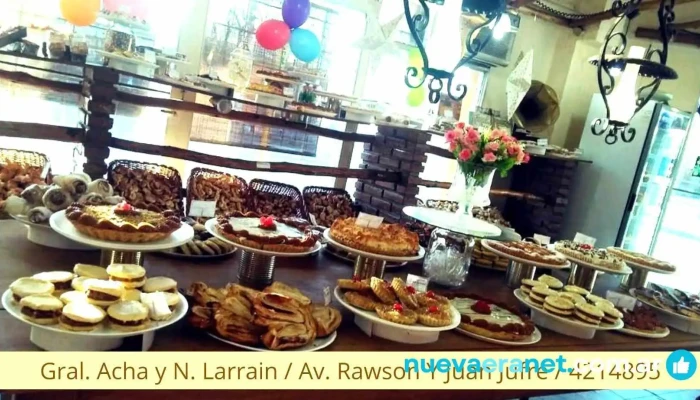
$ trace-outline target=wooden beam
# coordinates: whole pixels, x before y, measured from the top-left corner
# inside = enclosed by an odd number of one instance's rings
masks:
[[[325,176],[374,180],[389,182],[401,182],[401,174],[397,172],[390,172],[367,169],[352,169],[316,166],[282,162],[273,162],[262,165],[256,162],[222,157],[174,147],[140,143],[124,139],[112,138],[110,142],[110,147],[128,151],[180,159],[226,168],[255,171],[280,172],[319,176]]]
[[[0,136],[35,139],[60,141],[63,142],[79,142],[84,132],[82,128],[74,128],[59,126],[34,123],[18,122],[0,121]]]
[[[518,11],[520,14],[532,16],[558,25],[566,27],[570,27],[570,21],[566,19],[551,15],[530,6],[525,6],[518,9]]]
[[[533,3],[536,1],[534,0],[509,0],[509,2],[508,6],[511,8],[517,9],[521,7],[527,6],[528,4]]]
[[[573,20],[569,23],[571,27],[583,27],[604,21],[612,18],[616,18],[611,9],[606,11],[591,15],[585,18],[577,20]],[[660,4],[659,0],[650,0],[640,3],[639,9],[641,12],[649,10],[657,10]],[[696,2],[699,0],[676,0],[675,3],[676,7],[683,4]]]
[[[80,94],[82,89],[81,84],[64,82],[36,77],[25,72],[17,71],[9,71],[0,69],[0,78],[12,81],[18,83],[51,90],[61,92],[75,93]]]
[[[673,25],[677,30],[681,30],[690,29],[700,28],[700,20],[693,20],[695,21],[690,21],[681,23],[677,23]]]
[[[681,30],[676,32],[676,34],[673,39],[672,43],[687,44],[696,46],[700,48],[700,34]],[[657,29],[655,29],[640,27],[635,32],[635,36],[639,38],[655,40],[661,40],[660,34]]]
[[[349,133],[324,128],[299,122],[290,121],[274,117],[258,114],[236,111],[232,111],[226,114],[221,114],[212,106],[190,102],[171,99],[149,97],[118,91],[116,96],[116,100],[122,102],[149,107],[165,108],[165,109],[185,111],[227,119],[296,130],[307,133],[339,140],[368,143],[374,142],[376,136],[363,134]]]

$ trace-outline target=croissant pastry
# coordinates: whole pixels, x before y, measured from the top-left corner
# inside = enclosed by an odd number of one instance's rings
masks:
[[[260,332],[259,328],[228,312],[222,309],[215,312],[215,331],[223,338],[238,343],[252,345],[256,345],[260,343]]]
[[[274,293],[266,293],[257,297],[254,303],[255,318],[254,323],[261,326],[268,326],[272,322],[279,322],[304,323],[304,316],[301,311],[301,307],[297,301],[289,297]]]
[[[265,288],[262,292],[269,293],[278,293],[296,300],[299,304],[303,306],[307,306],[311,304],[311,300],[306,296],[298,289],[285,284],[281,282],[276,281],[271,285]]]
[[[82,174],[74,174],[64,175],[53,177],[53,183],[58,186],[62,189],[70,193],[71,195],[79,198],[83,194],[87,193],[90,180],[85,178]]]
[[[279,324],[272,327],[261,337],[262,341],[266,348],[273,350],[280,350],[303,347],[315,339],[315,332],[306,325],[304,324],[291,324],[283,325]]]
[[[188,317],[188,323],[193,327],[200,329],[207,330],[213,327],[214,323],[213,315],[213,310],[209,308],[201,306],[196,305],[192,307],[190,315]]]
[[[22,191],[20,196],[32,207],[38,207],[43,205],[42,198],[46,191],[48,190],[49,186],[47,185],[32,184]]]
[[[114,192],[112,187],[107,180],[103,179],[96,179],[88,184],[87,189],[87,193],[93,193],[98,194],[104,197],[108,197],[113,196]]]
[[[253,314],[251,310],[251,305],[246,299],[242,297],[228,297],[223,300],[221,304],[221,308],[239,317],[244,319],[249,322],[253,322]]]
[[[317,337],[324,337],[328,336],[337,330],[342,320],[342,316],[338,310],[334,308],[326,306],[315,306],[312,311],[312,316],[316,325]]]
[[[58,186],[51,186],[45,193],[42,199],[44,206],[53,212],[61,211],[67,208],[73,201],[71,194],[67,191],[62,189]]]
[[[43,223],[47,222],[53,213],[52,211],[45,207],[36,207],[32,209],[27,213],[27,219],[31,222],[37,224]]]

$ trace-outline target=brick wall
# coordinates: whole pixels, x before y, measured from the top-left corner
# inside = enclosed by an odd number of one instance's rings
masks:
[[[379,126],[376,141],[364,145],[361,168],[401,172],[402,176],[401,182],[395,183],[367,180],[359,180],[356,184],[355,199],[365,213],[382,216],[387,222],[397,222],[401,220],[403,207],[417,204],[418,187],[416,183],[420,173],[424,171],[424,164],[427,160],[426,152],[428,148],[427,143],[430,138],[430,134],[417,130],[408,128],[387,126]]]

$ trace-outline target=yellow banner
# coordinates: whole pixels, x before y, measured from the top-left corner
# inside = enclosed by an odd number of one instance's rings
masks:
[[[310,353],[288,352],[175,352],[117,353],[3,352],[0,367],[0,390],[40,388],[45,389],[309,389],[503,389],[678,389],[698,389],[697,361],[700,353],[680,352],[572,352],[562,353],[540,352],[414,352],[322,352]]]

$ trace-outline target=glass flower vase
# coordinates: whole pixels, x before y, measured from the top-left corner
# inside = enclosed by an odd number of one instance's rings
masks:
[[[460,165],[460,169],[456,174],[452,185],[450,188],[450,198],[458,203],[458,208],[457,213],[465,214],[471,216],[474,207],[485,207],[491,204],[489,194],[495,172],[495,168],[476,164],[465,163]]]

